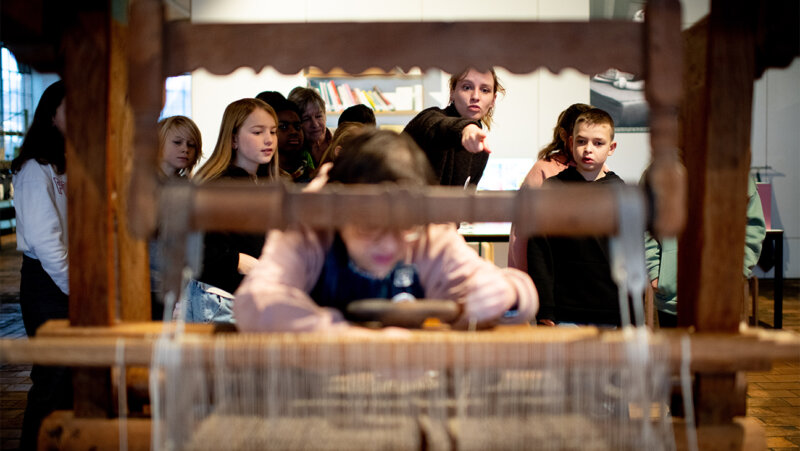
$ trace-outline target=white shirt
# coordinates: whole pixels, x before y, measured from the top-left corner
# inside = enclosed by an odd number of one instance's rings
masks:
[[[51,165],[42,165],[32,159],[24,163],[18,173],[13,175],[14,199],[16,214],[16,226],[17,248],[27,256],[39,260],[43,268],[64,294],[69,294],[68,275],[67,214],[66,185],[66,175],[56,173]]]

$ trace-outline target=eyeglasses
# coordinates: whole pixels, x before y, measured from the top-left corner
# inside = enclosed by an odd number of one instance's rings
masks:
[[[423,230],[423,226],[416,226],[406,229],[400,229],[380,228],[358,225],[354,225],[353,228],[358,237],[370,241],[375,242],[389,234],[405,242],[412,242],[419,239]]]
[[[299,131],[301,128],[301,122],[285,122],[281,121],[278,125],[278,129],[282,131],[284,131],[288,130],[290,126],[294,128],[294,130]]]

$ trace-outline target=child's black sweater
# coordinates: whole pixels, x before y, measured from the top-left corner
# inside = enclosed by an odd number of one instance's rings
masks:
[[[620,325],[620,313],[617,287],[611,276],[609,248],[607,237],[532,237],[528,244],[528,272],[536,286],[540,300],[539,320],[548,319],[558,322],[566,322],[582,324],[597,324]],[[610,185],[624,182],[615,173],[609,172],[602,178],[593,182],[589,182],[572,166],[557,175],[549,178],[545,182],[546,186],[560,183],[592,183],[596,185]]]

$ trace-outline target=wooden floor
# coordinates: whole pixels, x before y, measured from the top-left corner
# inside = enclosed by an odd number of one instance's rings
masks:
[[[770,372],[748,373],[748,415],[754,417],[765,426],[769,450],[800,450],[800,355],[797,361],[776,364]],[[0,446],[0,450],[18,450],[23,413],[30,382],[29,377],[30,365],[0,365]],[[0,243],[0,337],[24,339],[25,333],[22,324],[18,300],[21,257],[14,249],[16,244],[13,236],[3,236]],[[800,280],[795,279],[784,282],[784,328],[800,332]],[[771,322],[773,316],[771,280],[760,280],[759,311],[762,321]]]
[[[797,361],[791,362],[776,363],[770,372],[748,373],[748,387],[747,414],[757,419],[764,425],[767,438],[767,446],[772,450],[800,450],[800,354]],[[784,297],[783,328],[800,332],[800,279],[791,279],[784,282]],[[759,312],[760,320],[772,323],[773,314],[772,301],[772,280],[759,280]]]

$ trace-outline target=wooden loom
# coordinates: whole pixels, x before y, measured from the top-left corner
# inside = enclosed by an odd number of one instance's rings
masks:
[[[789,21],[788,30],[797,29],[796,16],[774,8],[767,18],[765,2],[712,2],[711,16],[685,33],[685,53],[681,54],[680,11],[678,1],[650,1],[645,23],[597,22],[587,29],[583,23],[439,23],[204,25],[165,21],[160,1],[134,0],[129,10],[104,2],[76,11],[59,37],[63,50],[62,74],[68,89],[68,155],[71,289],[69,326],[57,322],[43,327],[36,339],[23,343],[3,342],[2,360],[76,364],[87,367],[76,372],[75,415],[54,415],[45,428],[84,432],[82,444],[117,445],[110,370],[121,336],[128,364],[148,365],[156,325],[140,323],[150,316],[146,250],[140,238],[151,236],[161,221],[168,235],[179,235],[184,231],[227,228],[251,231],[294,223],[347,217],[376,225],[393,225],[402,217],[424,222],[438,220],[513,220],[539,234],[557,230],[578,234],[587,223],[604,233],[613,234],[618,225],[614,216],[594,213],[616,210],[614,193],[578,190],[563,204],[563,193],[539,191],[518,197],[509,193],[474,196],[438,189],[425,193],[395,192],[370,197],[358,192],[313,195],[233,186],[221,189],[161,184],[155,175],[157,139],[154,125],[163,104],[163,78],[203,67],[215,73],[228,73],[237,67],[270,65],[287,74],[312,64],[325,70],[338,66],[354,74],[370,67],[437,67],[453,72],[475,63],[467,54],[481,54],[483,67],[501,66],[514,72],[526,72],[544,66],[555,72],[571,66],[585,73],[598,73],[609,67],[646,75],[653,165],[652,226],[659,235],[675,235],[689,222],[680,244],[680,325],[693,328],[692,349],[701,443],[722,439],[716,445],[743,447],[753,439],[753,423],[732,421],[744,413],[744,392],[737,383],[736,371],[767,368],[773,359],[799,358],[798,339],[793,334],[739,333],[741,244],[744,240],[744,215],[753,78],[767,67],[787,65],[798,49],[781,49],[765,24]],[[145,420],[129,421],[131,446],[148,444],[149,426]],[[608,335],[589,330],[559,336],[566,342],[608,340]],[[334,203],[345,211],[357,204],[359,215],[323,215],[323,207]],[[3,3],[3,15],[25,23],[22,14],[13,15],[15,1]],[[525,339],[532,346],[546,339],[541,332],[530,332]],[[14,49],[16,54],[35,63],[40,55]],[[74,436],[64,433],[55,442],[67,448]],[[680,146],[684,151],[688,185],[677,154]],[[361,47],[392,48],[394,53],[373,52]],[[198,334],[209,334],[210,328],[194,327]],[[173,250],[179,256],[183,247],[177,240]],[[736,133],[717,133],[723,125]],[[666,337],[677,341],[682,331]],[[429,206],[421,212],[418,205],[423,201]],[[471,48],[462,54],[451,49]],[[724,160],[723,166],[706,163]],[[359,37],[372,36],[368,44]]]

